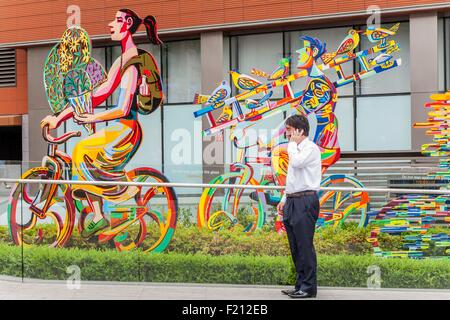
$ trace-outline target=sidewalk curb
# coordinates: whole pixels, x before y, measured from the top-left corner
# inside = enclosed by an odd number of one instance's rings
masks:
[[[108,281],[101,281],[81,280],[84,285],[97,286],[112,286],[116,285],[123,286],[128,286],[145,287],[143,286],[158,287],[164,286],[169,287],[209,287],[213,288],[217,287],[226,288],[235,288],[237,289],[241,288],[270,289],[283,289],[288,286],[270,285],[254,285],[232,284],[208,283],[182,283],[160,282],[130,282]],[[358,287],[324,287],[318,286],[319,291],[326,290],[341,290],[345,291],[349,290],[356,291],[366,291],[381,292],[385,291],[412,292],[448,293],[450,296],[450,289],[428,289],[406,288],[387,288],[373,289]],[[49,280],[29,278],[24,278],[0,275],[0,282],[12,282],[20,284],[41,284],[66,285],[66,280]]]

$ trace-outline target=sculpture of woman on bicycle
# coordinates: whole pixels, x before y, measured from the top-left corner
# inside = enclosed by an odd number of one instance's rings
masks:
[[[141,70],[132,62],[141,54],[133,40],[133,35],[141,24],[145,25],[148,37],[151,43],[158,45],[162,43],[157,34],[157,25],[154,16],[148,16],[144,19],[139,18],[136,13],[128,9],[122,9],[116,12],[115,18],[109,25],[111,32],[111,40],[120,42],[122,52],[110,68],[107,79],[92,94],[92,107],[98,106],[108,98],[119,87],[119,92],[116,107],[108,110],[96,113],[75,113],[73,107],[68,107],[58,115],[50,115],[41,120],[41,127],[48,126],[50,130],[57,128],[65,121],[73,117],[75,122],[82,125],[98,123],[108,121],[109,125],[78,142],[73,151],[72,160],[72,176],[74,180],[87,181],[129,181],[124,168],[137,151],[142,139],[142,132],[138,119],[138,114],[140,103],[138,96],[142,94],[142,85],[146,75],[158,80],[152,84],[160,91],[159,104],[162,100],[162,85],[156,63],[153,70],[144,70],[145,75],[141,75]],[[109,201],[117,203],[130,199],[140,190],[136,186],[121,186],[73,185],[72,194],[74,198],[87,201],[94,215],[93,220],[82,232],[82,236],[87,238],[110,225],[104,216],[102,210],[104,201]]]

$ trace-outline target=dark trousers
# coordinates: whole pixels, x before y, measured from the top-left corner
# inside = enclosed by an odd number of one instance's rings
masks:
[[[316,275],[317,269],[317,259],[313,241],[315,230],[315,226],[319,213],[319,200],[317,194],[311,194],[293,198],[287,198],[284,208],[283,221],[289,242],[292,258],[296,269],[297,277],[295,288],[297,290],[313,294],[317,293],[317,279]]]

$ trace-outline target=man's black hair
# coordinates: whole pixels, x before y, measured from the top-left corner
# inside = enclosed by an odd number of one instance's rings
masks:
[[[289,125],[289,126],[299,130],[299,131],[303,130],[304,131],[303,135],[308,136],[309,134],[309,123],[307,117],[303,115],[293,115],[291,116],[285,120],[285,125]]]

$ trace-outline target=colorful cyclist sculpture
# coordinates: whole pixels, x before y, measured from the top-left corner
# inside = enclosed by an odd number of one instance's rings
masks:
[[[298,72],[289,75],[288,59],[284,58],[279,62],[279,67],[270,75],[263,71],[252,69],[254,75],[265,79],[261,80],[234,70],[231,74],[233,83],[241,92],[235,96],[231,96],[231,88],[225,80],[211,95],[196,94],[193,101],[203,107],[194,113],[195,117],[206,115],[211,127],[204,130],[204,134],[211,135],[222,133],[226,129],[230,128],[230,139],[238,150],[236,160],[230,167],[230,171],[214,179],[210,183],[229,183],[259,185],[274,184],[284,186],[288,159],[286,149],[287,142],[284,137],[284,122],[281,123],[268,144],[257,140],[257,146],[268,151],[267,157],[249,158],[246,151],[253,145],[245,144],[246,130],[257,122],[286,111],[316,116],[317,126],[313,140],[322,150],[323,173],[340,158],[340,149],[338,141],[338,124],[335,113],[335,108],[338,101],[337,88],[391,69],[400,65],[401,59],[394,60],[391,54],[399,50],[399,45],[388,36],[394,36],[400,25],[396,24],[390,30],[369,28],[365,31],[351,29],[336,51],[327,53],[325,44],[318,39],[306,36],[302,37],[304,47],[298,50]],[[360,216],[359,226],[366,226],[369,198],[366,192],[341,192],[327,191],[320,194],[322,209],[319,219],[318,226],[330,224],[335,225],[342,223],[349,215],[359,212]],[[206,188],[202,194],[198,209],[198,226],[213,229],[220,228],[227,219],[235,224],[239,223],[237,216],[240,200],[243,194],[243,189],[227,189],[223,198],[218,201],[218,210],[214,211],[214,204],[218,194],[216,188]],[[264,223],[268,204],[276,205],[281,196],[257,190],[249,196],[257,203],[251,206],[256,218],[244,228],[248,231],[260,228]],[[361,183],[351,176],[341,175],[332,175],[323,180],[322,186],[340,186],[363,187]],[[252,164],[261,163],[272,167],[272,176],[266,175],[260,179],[255,178]],[[372,48],[354,53],[354,49],[358,46],[361,32],[371,41],[377,44]],[[348,76],[343,73],[342,65],[355,60],[359,63],[361,71]],[[307,85],[303,91],[295,92],[291,86],[291,82],[303,77],[307,77]],[[283,87],[285,95],[280,101],[270,101],[275,87]],[[339,79],[333,83],[326,75],[324,71],[334,69]],[[212,112],[222,108],[222,113],[215,119]],[[250,99],[257,94],[264,94],[260,100]],[[278,230],[282,229],[282,224],[277,222],[276,226]],[[318,64],[321,59],[324,64]]]
[[[53,114],[44,118],[41,123],[44,138],[49,144],[48,152],[42,162],[42,166],[28,170],[21,178],[26,179],[71,179],[79,181],[93,181],[91,184],[18,184],[13,187],[8,211],[8,217],[11,236],[16,244],[48,243],[52,246],[64,246],[70,238],[76,223],[76,211],[79,211],[78,230],[83,238],[97,237],[100,242],[112,242],[120,250],[129,250],[139,246],[146,251],[162,251],[169,243],[175,230],[177,217],[177,199],[173,189],[166,187],[144,187],[116,185],[97,185],[94,181],[119,182],[135,181],[142,182],[168,182],[167,178],[155,169],[144,167],[125,172],[125,167],[136,152],[142,140],[142,132],[138,118],[138,114],[148,114],[160,107],[163,97],[161,76],[157,65],[151,54],[136,47],[133,40],[133,35],[141,24],[145,26],[150,43],[160,45],[155,17],[151,16],[141,19],[132,10],[120,9],[109,26],[111,30],[111,39],[120,43],[122,51],[106,75],[100,63],[91,57],[91,42],[86,31],[79,27],[72,27],[65,31],[61,39],[49,53],[44,68],[44,78],[47,97]],[[88,135],[77,143],[71,157],[57,149],[59,145],[76,136],[80,136],[82,132],[68,132],[58,138],[53,137],[50,132],[72,117],[76,123],[84,126]],[[118,89],[117,107],[100,112],[93,112],[96,108]],[[45,223],[52,219],[57,232],[46,233]],[[109,125],[97,131],[94,125],[107,121]],[[156,210],[155,199],[161,203],[162,210]],[[50,234],[55,234],[54,239],[48,239]]]

